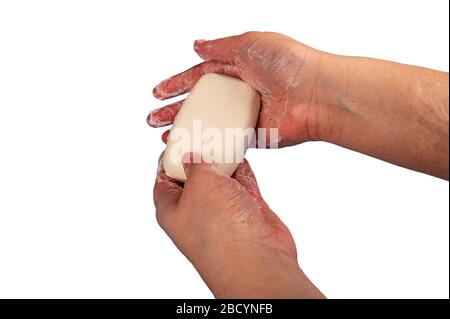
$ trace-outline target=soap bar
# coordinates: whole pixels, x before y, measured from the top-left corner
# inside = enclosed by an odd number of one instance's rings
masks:
[[[202,157],[213,164],[219,172],[231,176],[243,158],[246,150],[255,137],[255,129],[260,107],[260,97],[257,91],[241,80],[223,75],[210,73],[202,76],[195,85],[181,107],[175,119],[167,141],[163,159],[164,169],[167,175],[177,180],[184,182],[186,178],[182,163],[182,158],[185,153],[191,152]]]

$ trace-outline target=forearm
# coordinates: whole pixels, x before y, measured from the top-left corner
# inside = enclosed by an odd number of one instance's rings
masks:
[[[324,298],[323,294],[313,285],[300,268],[295,260],[283,253],[269,248],[251,244],[239,243],[224,247],[204,250],[201,257],[199,256],[192,258],[192,262],[216,298]]]
[[[449,97],[448,73],[441,72],[423,68],[367,58],[345,57],[332,55],[324,64],[328,63],[328,80],[335,85],[338,106],[344,109],[338,123],[325,139],[331,142],[370,155],[395,164],[442,178],[448,179]]]

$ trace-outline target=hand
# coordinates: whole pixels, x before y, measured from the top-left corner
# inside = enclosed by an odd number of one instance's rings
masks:
[[[314,298],[323,297],[319,290],[309,281],[298,266],[295,244],[288,229],[268,206],[261,195],[254,175],[247,161],[240,164],[232,178],[218,173],[211,164],[201,163],[195,164],[185,158],[185,168],[187,179],[184,186],[166,175],[160,158],[154,190],[154,198],[158,222],[180,250],[193,264],[215,296],[220,298],[295,297]]]
[[[184,72],[162,82],[154,89],[154,95],[161,99],[173,97],[189,91],[203,74],[210,72],[221,73],[241,78],[261,94],[262,102],[257,127],[266,129],[266,142],[270,144],[268,128],[278,128],[279,147],[286,146],[312,140],[327,141],[405,167],[446,179],[449,175],[448,166],[449,143],[448,116],[449,112],[448,73],[413,66],[366,58],[338,56],[313,49],[285,36],[274,33],[249,32],[242,35],[209,41],[196,41],[193,48],[206,61]],[[171,124],[183,101],[153,111],[148,118],[148,124],[157,127]]]
[[[161,82],[154,90],[154,96],[160,99],[165,99],[177,96],[190,91],[200,77],[206,73],[220,73],[240,78],[245,81],[261,94],[262,104],[257,127],[267,129],[266,141],[269,145],[269,128],[278,128],[279,147],[296,144],[306,141],[323,139],[325,134],[332,131],[340,116],[346,112],[339,106],[338,95],[322,70],[321,65],[327,54],[306,46],[290,38],[280,34],[263,32],[249,32],[241,35],[210,41],[195,41],[193,49],[206,61],[188,70]],[[148,123],[155,128],[171,124],[182,103],[181,101],[153,111],[148,117]]]

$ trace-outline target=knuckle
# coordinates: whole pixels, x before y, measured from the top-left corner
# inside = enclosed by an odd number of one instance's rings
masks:
[[[262,32],[256,31],[248,31],[244,33],[241,35],[245,38],[251,39],[259,36]]]

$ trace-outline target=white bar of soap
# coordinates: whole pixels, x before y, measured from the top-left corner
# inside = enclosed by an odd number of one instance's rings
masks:
[[[233,173],[243,158],[246,150],[254,137],[254,130],[258,117],[260,105],[260,98],[258,93],[246,83],[238,79],[222,75],[209,73],[200,78],[183,104],[176,117],[169,135],[163,159],[164,169],[167,175],[177,180],[184,182],[186,178],[182,163],[182,156],[188,152],[193,152],[213,162],[218,171],[229,176]]]

